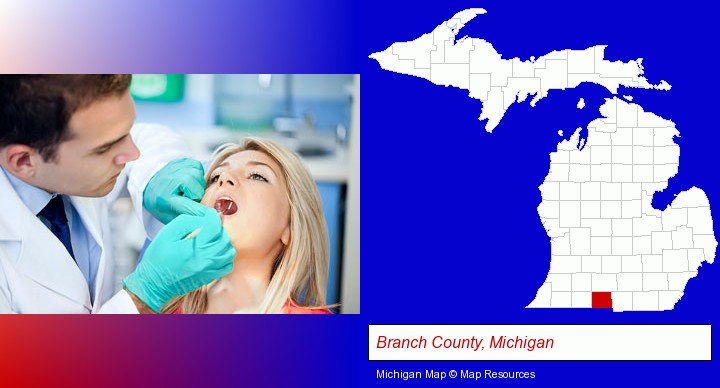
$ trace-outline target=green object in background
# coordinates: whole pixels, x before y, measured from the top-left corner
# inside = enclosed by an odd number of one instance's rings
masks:
[[[130,86],[130,91],[132,95],[136,100],[141,101],[176,102],[181,101],[184,95],[185,79],[185,75],[181,74],[137,74],[132,76],[132,82]]]

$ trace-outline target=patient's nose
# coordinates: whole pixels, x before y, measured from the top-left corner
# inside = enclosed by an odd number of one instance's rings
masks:
[[[231,176],[229,174],[225,173],[221,173],[218,183],[219,187],[223,187],[224,185],[235,186],[235,182]]]

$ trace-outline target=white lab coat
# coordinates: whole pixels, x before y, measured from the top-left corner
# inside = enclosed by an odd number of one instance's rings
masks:
[[[169,161],[190,155],[187,147],[178,135],[159,125],[136,124],[130,133],[141,153],[138,160],[128,163],[118,179],[114,190],[107,197],[93,198],[69,196],[70,200],[81,218],[90,236],[95,240],[102,250],[95,282],[94,304],[92,304],[87,283],[79,269],[62,244],[52,233],[23,203],[4,174],[0,171],[0,313],[138,313],[127,293],[116,284],[113,271],[114,267],[109,218],[109,209],[113,201],[127,190],[149,236],[153,237],[162,225],[142,208],[142,194],[147,183],[153,175]]]

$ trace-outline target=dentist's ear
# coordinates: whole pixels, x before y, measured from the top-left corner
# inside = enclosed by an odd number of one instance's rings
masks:
[[[23,180],[28,179],[35,175],[35,171],[36,167],[35,162],[36,158],[40,156],[35,149],[26,145],[18,144],[13,144],[5,147],[0,153],[2,166],[15,176]]]

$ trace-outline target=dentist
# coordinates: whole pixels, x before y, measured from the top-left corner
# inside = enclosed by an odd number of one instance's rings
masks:
[[[0,79],[0,313],[154,313],[174,297],[185,294],[230,272],[235,252],[216,212],[195,202],[202,198],[205,188],[202,165],[195,160],[182,158],[188,154],[178,136],[163,126],[134,124],[135,110],[129,91],[130,75],[2,75]],[[114,282],[112,250],[109,226],[109,206],[126,190],[148,235],[154,238],[138,268],[124,279],[122,288]]]

